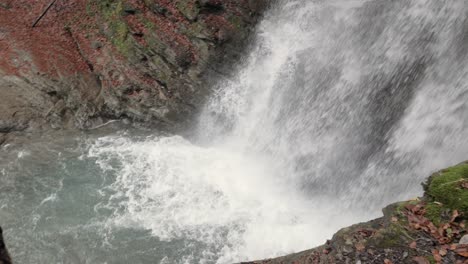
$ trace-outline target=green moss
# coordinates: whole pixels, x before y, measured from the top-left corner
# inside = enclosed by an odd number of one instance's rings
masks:
[[[426,259],[432,264],[436,264],[435,258],[431,255],[429,256],[427,256]]]
[[[468,190],[461,187],[461,183],[468,180],[468,163],[465,163],[449,168],[431,176],[426,186],[426,194],[434,201],[442,203],[444,207],[447,207],[453,210],[460,210],[466,217],[468,214]],[[435,211],[435,208],[431,209]]]
[[[438,226],[441,222],[442,221],[441,216],[443,211],[443,207],[439,204],[435,203],[428,203],[425,207],[426,211],[425,216],[427,218],[433,223]]]
[[[245,24],[241,17],[239,16],[230,16],[228,19],[228,20],[234,27],[238,29],[242,29],[245,28]]]
[[[113,32],[112,38],[112,42],[115,46],[122,54],[127,55],[129,51],[129,42],[128,38],[129,30],[125,22],[124,22],[120,20],[117,20],[110,23],[110,26]]]
[[[396,216],[404,216],[405,206],[409,203],[407,202],[402,202],[398,203],[395,210]]]
[[[146,19],[145,20],[144,18],[143,23],[145,26],[145,28],[151,31],[154,31],[156,29],[156,25],[152,22]]]
[[[406,206],[409,205],[415,205],[420,203],[420,201],[418,200],[409,200],[411,201],[399,202],[397,205],[395,209],[396,216],[404,217],[405,216],[404,212],[406,211]]]
[[[375,236],[369,240],[369,244],[375,246],[379,248],[385,248],[400,247],[403,245],[407,244],[407,242],[414,239],[408,233],[403,226],[397,223],[392,223],[387,227],[383,229]]]
[[[86,6],[86,12],[88,16],[95,16],[95,14],[93,6],[93,2],[91,1],[87,3]]]
[[[125,3],[123,0],[95,0],[93,1],[102,17],[109,27],[109,31],[107,35],[111,42],[121,54],[127,57],[130,56],[133,44],[132,39],[128,37],[130,32],[127,24],[122,17],[123,12]]]
[[[175,3],[177,8],[184,16],[190,20],[194,20],[197,16],[200,10],[194,2],[195,1],[180,0]]]
[[[211,34],[210,33],[207,29],[210,28],[201,20],[198,21],[193,23],[192,23],[186,28],[182,28],[183,33],[187,34],[188,36],[197,38],[208,39],[212,38]]]

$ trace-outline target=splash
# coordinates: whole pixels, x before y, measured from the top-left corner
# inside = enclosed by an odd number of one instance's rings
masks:
[[[463,0],[455,1],[294,1],[278,1],[259,26],[254,46],[234,76],[220,82],[211,99],[201,114],[195,135],[189,140],[177,136],[136,139],[125,137],[105,137],[98,140],[90,149],[90,157],[96,158],[102,169],[116,175],[115,182],[102,190],[111,196],[105,207],[113,209],[112,225],[144,229],[163,241],[183,240],[192,253],[164,257],[161,263],[225,263],[276,256],[309,248],[322,243],[340,227],[378,216],[381,206],[420,193],[419,183],[433,170],[461,161],[468,156],[468,111],[467,48],[468,31],[467,8]]]

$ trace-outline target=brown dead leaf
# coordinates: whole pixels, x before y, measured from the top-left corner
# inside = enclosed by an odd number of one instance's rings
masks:
[[[357,232],[358,235],[365,237],[369,237],[375,234],[375,230],[369,229],[359,229]]]
[[[430,263],[426,258],[419,256],[415,257],[412,259],[418,264],[430,264]]]
[[[433,249],[432,252],[434,259],[437,263],[440,263],[442,260],[442,258],[439,252],[439,250],[435,249]]]
[[[441,249],[440,248],[439,253],[441,256],[445,256],[447,254],[447,250],[445,249]]]
[[[454,251],[455,249],[456,251],[457,245],[458,244],[451,244],[450,246],[450,250]]]
[[[438,238],[439,243],[443,245],[443,244],[447,244],[451,242],[452,240],[451,238],[445,237],[442,237]]]
[[[452,217],[450,222],[454,222],[458,216],[460,216],[459,212],[457,211],[459,210],[454,210],[452,214]]]
[[[458,255],[468,258],[468,245],[457,245],[457,248],[453,251],[456,252]]]
[[[391,260],[387,259],[385,259],[384,262],[384,264],[393,264],[393,262]]]
[[[418,242],[414,241],[410,243],[409,246],[410,248],[415,249],[416,249],[417,245],[417,243]]]
[[[423,215],[425,212],[424,206],[420,204],[416,204],[412,209],[411,211],[416,214],[421,215]]]
[[[360,252],[364,250],[365,248],[365,246],[361,243],[357,243],[355,246],[356,250],[360,251]]]
[[[461,187],[464,189],[468,189],[468,181],[464,181],[461,183]]]
[[[414,210],[412,209],[416,206],[413,204],[406,204],[405,207],[407,210],[412,211]]]

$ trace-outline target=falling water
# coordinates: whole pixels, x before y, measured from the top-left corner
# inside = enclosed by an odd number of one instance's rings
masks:
[[[42,143],[33,144],[26,149],[9,150],[16,154],[14,162],[2,160],[1,215],[10,225],[12,252],[26,263],[53,263],[129,263],[223,263],[278,256],[321,244],[341,227],[380,216],[380,208],[389,203],[421,194],[420,183],[434,170],[462,161],[468,157],[468,7],[464,0],[372,0],[312,1],[291,0],[275,2],[259,26],[252,47],[235,73],[220,80],[189,138],[128,133],[74,137],[70,142],[49,143],[46,155],[36,156],[43,148]],[[39,178],[18,177],[20,166],[27,166],[20,171]]]

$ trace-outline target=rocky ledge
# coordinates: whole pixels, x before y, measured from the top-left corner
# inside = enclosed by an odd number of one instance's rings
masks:
[[[398,264],[402,263],[425,264],[468,264],[468,238],[466,224],[468,217],[468,161],[456,166],[434,173],[423,186],[425,191],[422,198],[390,205],[383,210],[384,216],[366,223],[357,224],[339,231],[324,245],[313,249],[279,258],[242,263],[245,264],[298,264],[365,263]]]
[[[217,76],[227,74],[230,65],[238,59],[250,33],[267,2],[263,0],[75,0],[64,1],[37,0],[5,0],[0,2],[0,146],[6,139],[6,134],[14,131],[33,130],[43,128],[76,128],[85,129],[98,126],[112,119],[124,119],[156,125],[162,128],[180,126],[194,114],[209,91],[208,76]],[[34,27],[33,23],[48,10]]]

